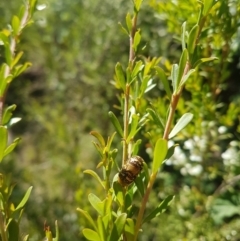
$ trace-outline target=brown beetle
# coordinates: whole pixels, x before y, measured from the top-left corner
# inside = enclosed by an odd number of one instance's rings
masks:
[[[137,176],[142,170],[144,161],[143,160],[140,156],[134,156],[130,158],[129,158],[126,163],[122,168],[119,173],[118,178],[119,183],[124,187],[130,185],[135,180]]]

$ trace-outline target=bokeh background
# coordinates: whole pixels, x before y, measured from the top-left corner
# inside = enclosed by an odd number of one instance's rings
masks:
[[[22,232],[30,234],[30,241],[38,241],[44,239],[44,222],[54,230],[54,223],[57,219],[60,227],[60,241],[84,240],[80,232],[86,222],[76,211],[77,206],[91,211],[87,198],[87,193],[100,191],[91,177],[83,174],[83,170],[96,167],[99,160],[92,143],[91,130],[96,130],[106,137],[112,134],[114,130],[108,118],[108,111],[112,111],[121,118],[121,113],[113,107],[119,104],[115,87],[110,83],[114,75],[114,67],[117,62],[128,64],[128,37],[122,32],[118,22],[125,24],[125,14],[132,11],[132,1],[116,0],[39,0],[34,18],[34,23],[24,31],[19,48],[24,51],[24,60],[31,62],[33,66],[11,84],[7,98],[7,104],[17,103],[15,115],[23,119],[12,130],[12,137],[19,136],[23,139],[17,149],[0,168],[6,173],[12,172],[13,180],[17,182],[14,194],[14,200],[19,200],[31,184],[34,188],[23,217]],[[219,60],[212,63],[205,64],[197,71],[198,75],[187,84],[183,96],[184,101],[180,101],[177,116],[188,111],[194,113],[194,121],[173,141],[179,144],[173,157],[165,165],[158,177],[149,206],[154,206],[167,195],[175,194],[176,198],[167,212],[143,227],[143,232],[140,240],[216,240],[240,240],[240,54],[240,4],[238,0],[222,0],[217,2],[207,21],[202,37],[203,57],[217,56]],[[163,57],[167,72],[171,64],[178,62],[181,52],[180,36],[182,23],[187,20],[189,30],[195,24],[199,6],[195,0],[173,1],[152,1],[144,1],[139,18],[139,27],[141,28],[144,48],[142,54],[147,57]],[[13,14],[17,12],[22,2],[18,0],[0,0],[0,25],[1,29],[7,26]],[[157,88],[147,97],[155,104],[159,103],[159,111],[166,111],[159,102],[163,93],[161,84],[157,82]],[[146,152],[147,142],[141,151],[148,162],[149,157]],[[154,132],[158,132],[150,123],[146,128]],[[121,140],[115,139],[115,145],[120,148]]]

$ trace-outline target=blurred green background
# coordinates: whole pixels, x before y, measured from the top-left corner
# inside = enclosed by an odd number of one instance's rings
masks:
[[[114,131],[108,118],[108,111],[112,110],[121,118],[114,105],[118,105],[117,92],[110,82],[113,78],[115,65],[118,61],[126,65],[128,61],[128,37],[122,32],[118,22],[125,24],[125,15],[132,10],[132,1],[112,0],[39,0],[34,18],[34,24],[24,31],[19,48],[24,51],[24,59],[34,64],[10,86],[7,98],[7,105],[17,103],[16,115],[23,120],[12,129],[12,137],[21,136],[22,140],[17,149],[0,168],[3,173],[11,173],[17,184],[14,195],[14,200],[19,200],[30,185],[34,186],[33,192],[25,210],[22,229],[24,233],[30,233],[30,241],[40,241],[44,236],[44,222],[54,230],[54,221],[58,220],[60,228],[60,241],[84,240],[80,231],[86,223],[76,212],[77,206],[90,211],[86,195],[91,192],[100,192],[92,178],[81,173],[84,169],[95,168],[98,162],[98,156],[92,144],[91,130],[96,130],[106,137]],[[238,0],[223,0],[217,2],[207,21],[202,35],[203,57],[218,56],[218,61],[203,65],[192,80],[188,82],[177,112],[179,116],[188,111],[194,113],[194,120],[174,141],[180,144],[172,158],[165,165],[158,177],[149,206],[153,206],[168,194],[176,194],[176,199],[167,212],[149,224],[144,225],[140,240],[207,240],[240,240],[240,94],[240,4]],[[139,26],[142,32],[143,42],[146,46],[142,53],[145,57],[163,56],[166,72],[169,65],[178,61],[181,51],[180,35],[182,22],[187,21],[188,30],[195,24],[198,12],[198,5],[196,0],[172,1],[152,1],[144,1],[139,18]],[[0,0],[0,29],[5,27],[22,2],[18,0]],[[161,104],[162,86],[157,81],[157,87],[148,97],[160,112],[166,111]],[[149,157],[146,153],[147,139],[142,151],[144,158],[148,161]],[[149,123],[146,129],[158,133],[155,127]],[[119,148],[121,140],[115,139],[115,145]]]

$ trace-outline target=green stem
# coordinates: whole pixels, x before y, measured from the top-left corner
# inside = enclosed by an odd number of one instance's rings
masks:
[[[157,172],[151,174],[149,182],[144,196],[141,203],[141,207],[138,214],[136,222],[134,234],[134,238],[133,241],[137,241],[138,234],[142,224],[142,221],[144,213],[148,199],[152,189],[152,187],[156,178]]]
[[[5,226],[4,217],[2,211],[0,211],[0,229],[2,241],[8,241],[6,232],[5,231]]]
[[[135,227],[134,240],[135,241],[137,241],[139,230],[141,228],[143,216],[145,211],[147,202],[157,175],[157,172],[151,174],[149,182],[145,193],[141,203],[141,207],[139,211]],[[163,135],[163,139],[168,140],[168,138],[171,128],[172,123],[177,105],[183,89],[183,86],[177,93],[172,95],[172,97],[170,105],[170,110],[168,115],[167,122],[165,128],[164,134]],[[187,74],[190,68],[190,65],[187,61],[187,63],[184,70],[183,76]]]
[[[128,112],[129,110],[129,101],[130,87],[127,83],[124,98],[124,117],[123,115],[124,121],[124,137],[123,150],[122,165],[124,165],[125,164],[128,157],[128,144],[126,140],[127,140],[128,134],[129,118]]]

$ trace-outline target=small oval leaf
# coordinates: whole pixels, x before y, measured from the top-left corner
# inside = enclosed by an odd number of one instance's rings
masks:
[[[82,230],[82,232],[86,239],[92,241],[101,241],[100,237],[96,231],[86,228]]]
[[[152,173],[156,173],[160,167],[162,163],[166,156],[168,148],[167,145],[167,140],[161,138],[157,140],[154,150],[154,155],[152,169]]]

